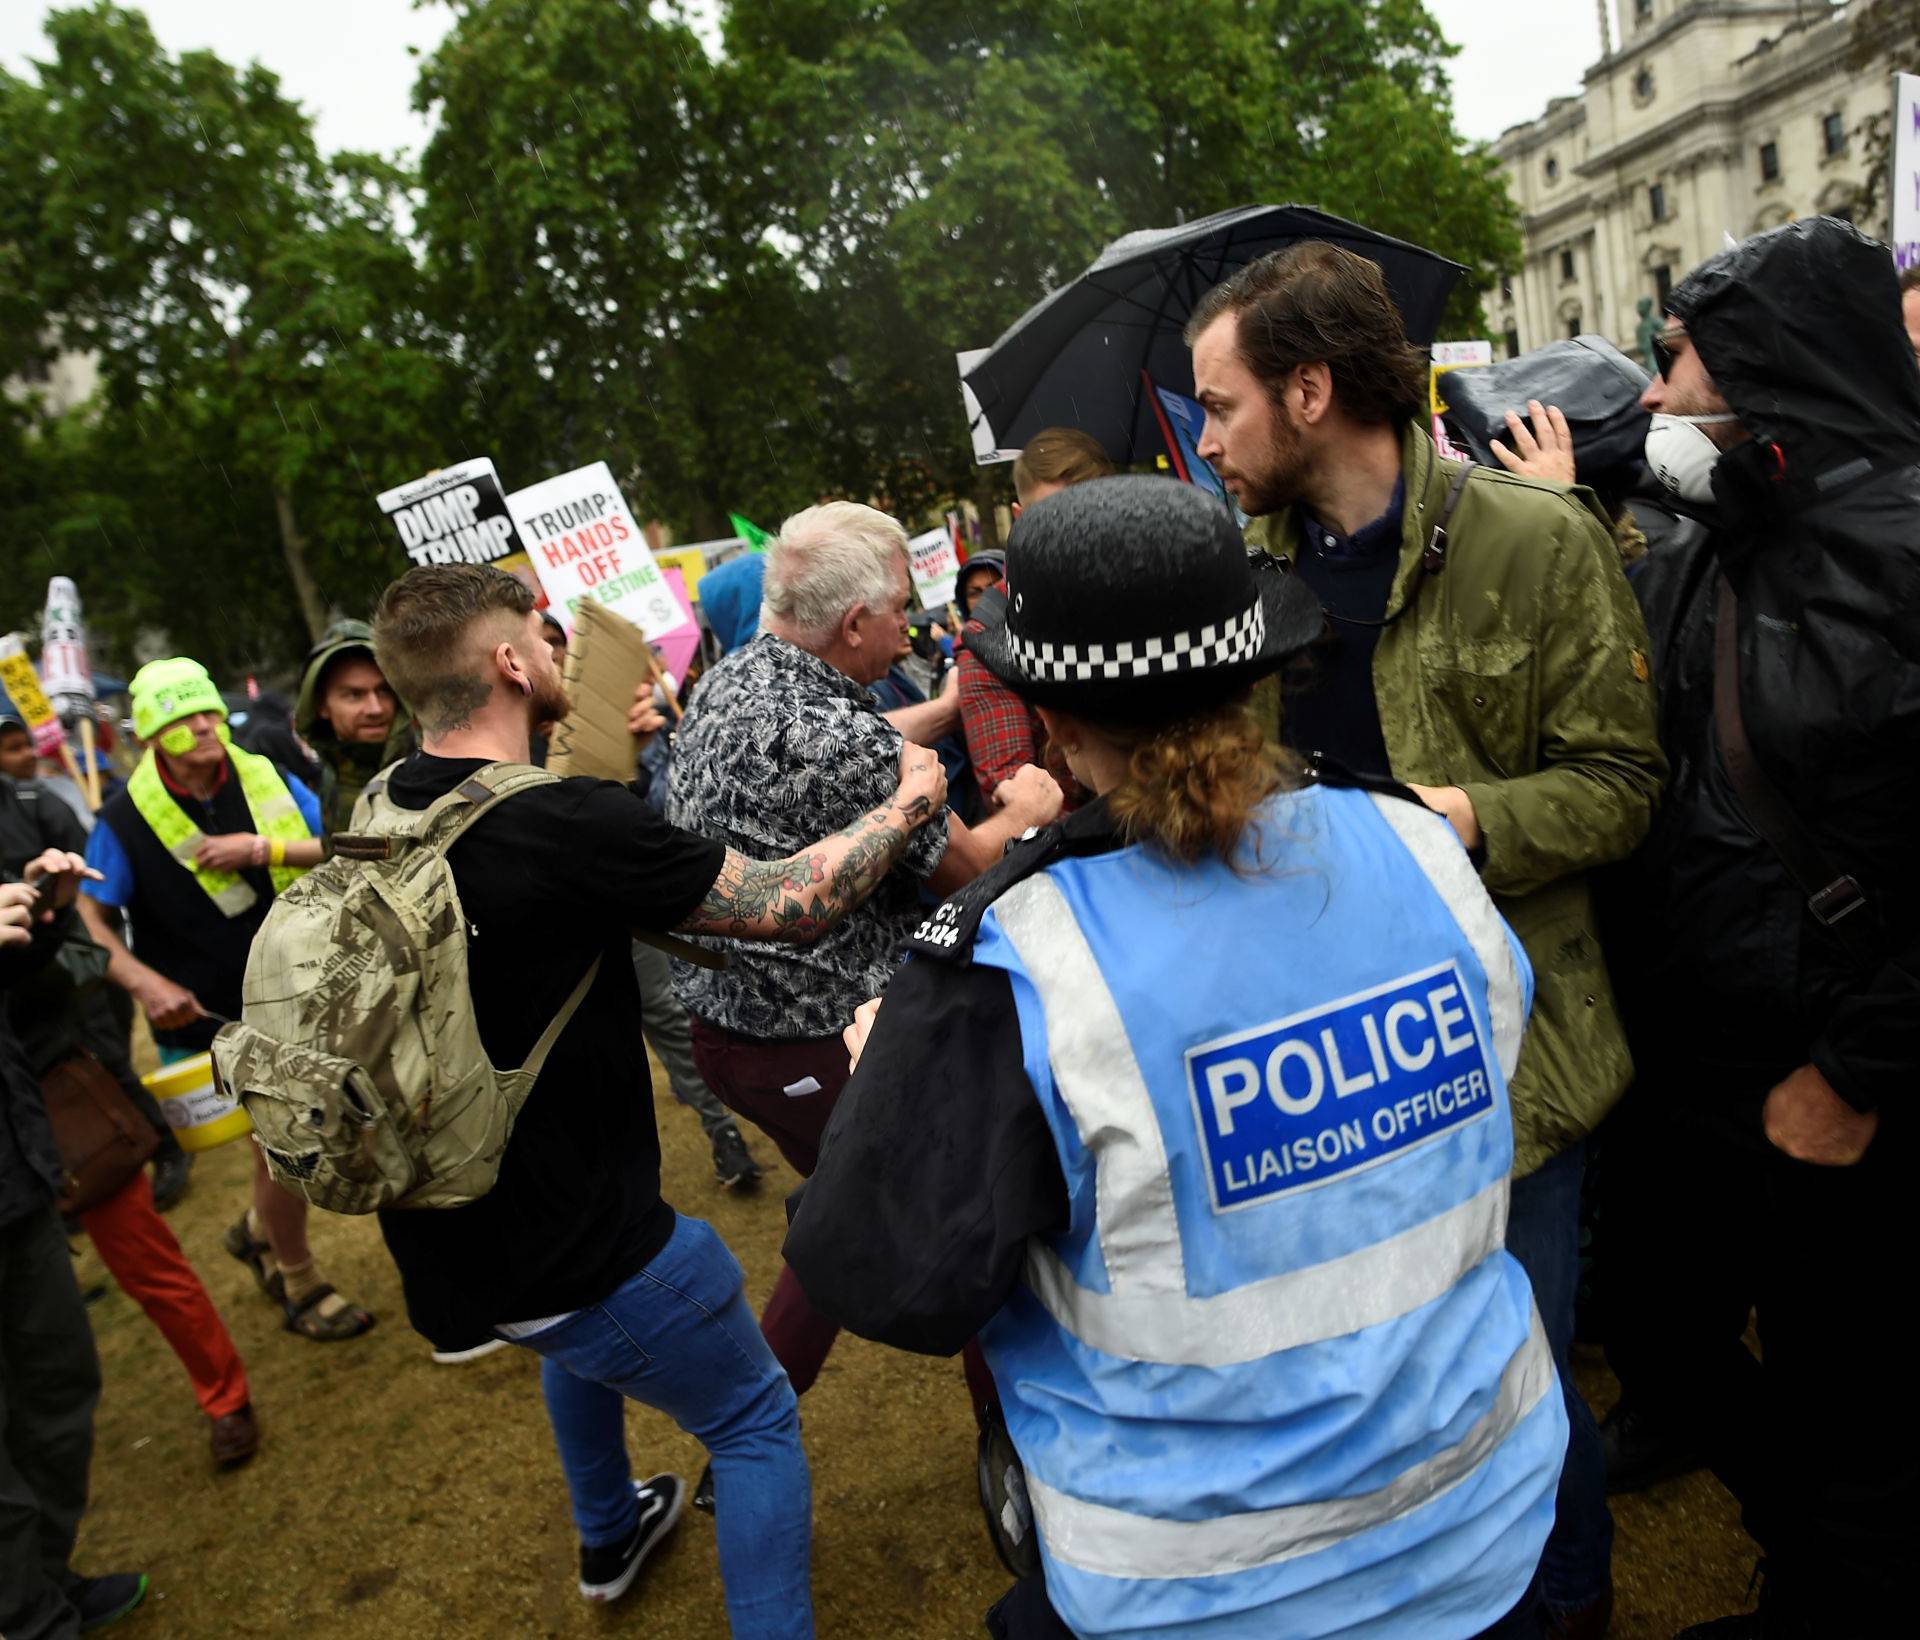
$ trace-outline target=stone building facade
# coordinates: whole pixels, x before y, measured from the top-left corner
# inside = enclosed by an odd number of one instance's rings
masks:
[[[1855,76],[1846,66],[1851,18],[1874,0],[1761,3],[1757,0],[1618,0],[1609,19],[1602,0],[1603,31],[1612,23],[1609,50],[1585,73],[1581,95],[1553,100],[1539,118],[1507,130],[1494,145],[1523,224],[1524,266],[1509,282],[1484,298],[1498,353],[1523,351],[1583,331],[1603,334],[1631,353],[1640,319],[1636,302],[1649,297],[1656,313],[1667,289],[1727,241],[1819,211],[1847,214],[1863,172],[1857,128],[1864,116],[1890,104],[1891,82],[1885,75]]]

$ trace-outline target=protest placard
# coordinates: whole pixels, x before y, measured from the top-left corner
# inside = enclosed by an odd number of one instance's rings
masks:
[[[8,634],[0,637],[0,684],[31,734],[37,756],[56,759],[66,749],[66,742],[57,713],[41,686],[37,673],[18,635]]]
[[[1894,96],[1894,126],[1890,184],[1892,248],[1897,267],[1903,270],[1920,262],[1920,74],[1902,73],[1895,75]]]
[[[657,552],[653,554],[656,565],[666,574],[677,568],[680,572],[683,589],[690,601],[698,601],[698,586],[707,568],[705,554],[698,546],[684,546]]]
[[[393,523],[413,564],[491,563],[523,550],[491,458],[477,457],[378,494],[377,503]]]
[[[947,527],[940,526],[908,540],[909,564],[914,598],[920,608],[938,608],[953,600],[960,566],[952,535]]]
[[[102,796],[96,758],[96,728],[93,713],[95,694],[77,587],[69,577],[57,576],[50,578],[43,619],[40,670],[41,685],[61,719],[77,722],[81,745],[86,794],[91,807],[98,810]]]
[[[72,579],[58,576],[50,578],[42,624],[42,647],[39,666],[40,686],[61,713],[72,714],[87,710],[95,695],[81,617],[79,594]]]
[[[701,630],[685,585],[681,570],[676,565],[665,565],[663,574],[670,590],[686,617],[683,625],[660,635],[654,640],[669,675],[676,687],[684,680],[688,668],[700,645]]]
[[[651,639],[682,625],[687,618],[674,599],[606,462],[601,461],[514,492],[506,498],[553,611],[571,634],[581,604],[595,601],[613,609]]]

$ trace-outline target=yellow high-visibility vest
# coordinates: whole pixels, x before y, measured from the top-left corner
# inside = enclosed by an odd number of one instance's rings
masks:
[[[236,873],[202,867],[195,858],[205,835],[168,792],[159,773],[155,751],[148,747],[128,784],[128,792],[136,810],[173,859],[189,872],[228,919],[242,914],[254,905],[258,897],[252,886]],[[258,834],[273,840],[294,841],[310,838],[311,832],[281,774],[271,760],[229,745],[226,749]],[[275,893],[281,893],[307,869],[285,865],[272,868],[270,874]]]

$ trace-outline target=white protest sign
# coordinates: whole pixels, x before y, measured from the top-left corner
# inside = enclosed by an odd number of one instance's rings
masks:
[[[1894,124],[1891,185],[1892,247],[1898,269],[1903,270],[1920,262],[1920,75],[1904,73],[1895,75]]]
[[[87,710],[95,695],[76,585],[69,577],[57,576],[50,578],[42,626],[42,648],[39,667],[40,685],[62,713],[70,716]]]
[[[379,494],[376,502],[391,519],[413,564],[490,563],[522,550],[491,458],[480,456]]]
[[[1485,340],[1463,341],[1435,342],[1431,349],[1433,365],[1443,367],[1492,365],[1492,342]]]
[[[687,617],[667,584],[605,461],[601,461],[514,492],[506,499],[550,605],[571,634],[575,609],[584,600],[608,606],[652,639],[686,624]]]
[[[908,539],[909,568],[915,597],[920,608],[938,608],[953,600],[960,567],[952,537],[947,528],[943,526]]]
[[[1004,449],[997,447],[997,439],[973,390],[965,380],[966,373],[990,353],[992,349],[971,349],[956,353],[963,403],[977,465],[988,465],[1014,461],[1021,452],[1017,449]]]

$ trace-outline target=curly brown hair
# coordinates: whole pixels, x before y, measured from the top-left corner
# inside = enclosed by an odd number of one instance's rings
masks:
[[[1103,732],[1129,751],[1127,775],[1108,795],[1108,809],[1128,841],[1150,842],[1178,860],[1192,865],[1210,854],[1232,864],[1256,811],[1272,794],[1301,784],[1299,764],[1266,736],[1251,707],[1250,697],[1244,693],[1223,704],[1165,726],[1103,726]]]
[[[1370,425],[1424,417],[1429,393],[1429,360],[1408,341],[1403,320],[1376,262],[1326,242],[1308,241],[1257,258],[1207,293],[1195,307],[1184,331],[1189,346],[1223,314],[1237,316],[1237,347],[1248,368],[1277,401],[1286,378],[1301,364],[1326,363],[1335,400],[1348,415]]]

